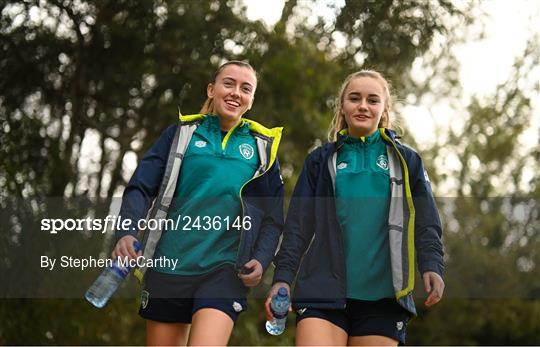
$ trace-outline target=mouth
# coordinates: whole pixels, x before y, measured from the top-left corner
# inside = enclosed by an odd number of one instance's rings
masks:
[[[236,102],[238,101],[229,100],[225,100],[225,102],[227,105],[235,108],[240,107],[240,103]]]
[[[354,114],[352,118],[360,120],[365,120],[370,118],[372,118],[367,115],[363,114],[356,114],[355,116]]]

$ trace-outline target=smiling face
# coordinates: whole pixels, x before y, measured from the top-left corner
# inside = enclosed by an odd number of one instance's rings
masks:
[[[351,80],[344,93],[343,98],[341,111],[347,124],[350,135],[356,137],[368,136],[374,133],[377,129],[382,116],[386,108],[385,92],[382,84],[374,78],[368,77],[358,77]]]
[[[255,72],[248,67],[231,64],[224,67],[222,71],[217,76],[215,82],[208,85],[207,90],[207,97],[213,101],[213,113],[219,117],[221,126],[223,130],[228,130],[238,123],[243,114],[250,109],[253,103],[255,91],[257,83]]]

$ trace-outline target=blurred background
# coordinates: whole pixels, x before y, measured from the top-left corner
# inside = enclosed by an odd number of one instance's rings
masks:
[[[424,296],[417,280],[419,316],[409,326],[408,343],[416,345],[540,345],[540,224],[539,211],[540,181],[540,3],[535,0],[502,1],[421,0],[261,1],[70,0],[4,1],[0,3],[0,230],[0,344],[18,345],[69,344],[116,345],[145,344],[145,323],[138,315],[137,286],[132,279],[104,309],[98,311],[82,300],[80,292],[92,282],[98,271],[87,271],[68,284],[64,277],[44,276],[38,265],[40,255],[71,252],[106,257],[112,246],[112,234],[81,233],[55,236],[38,229],[42,217],[103,218],[118,207],[117,201],[142,155],[166,127],[176,121],[179,109],[183,114],[198,113],[205,98],[206,87],[219,64],[231,59],[248,60],[260,74],[255,103],[247,117],[269,126],[285,126],[279,157],[289,197],[308,151],[326,140],[334,99],[345,76],[362,68],[378,69],[391,81],[396,99],[392,114],[405,143],[417,149],[425,161],[444,223],[447,292],[443,302],[428,310],[423,307]],[[239,318],[230,345],[290,345],[294,343],[293,315],[283,336],[271,337],[265,332],[262,300],[273,276],[270,268],[261,286],[251,293],[250,310]]]

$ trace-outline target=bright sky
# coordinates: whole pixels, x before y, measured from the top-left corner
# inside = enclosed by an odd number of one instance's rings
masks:
[[[279,20],[285,1],[283,0],[262,1],[258,0],[243,0],[247,7],[247,15],[248,19],[252,20],[256,20],[261,19],[268,25],[272,25]]]
[[[523,52],[527,39],[532,31],[540,34],[540,19],[533,23],[532,18],[540,18],[540,0],[486,0],[480,3],[491,17],[484,19],[486,26],[486,38],[480,41],[470,42],[457,49],[457,55],[460,60],[461,68],[461,80],[463,88],[466,94],[489,95],[498,83],[504,82],[509,76],[509,72],[514,59]],[[414,124],[415,136],[421,146],[429,146],[434,139],[432,132],[436,125],[445,128],[455,125],[455,116],[457,112],[443,103],[428,111],[427,107],[407,106],[404,111],[405,120],[410,124]],[[273,0],[269,1],[255,0],[243,0],[247,6],[247,17],[252,20],[262,19],[268,26],[272,25],[280,18],[284,0]],[[530,147],[537,144],[540,126],[540,96],[537,96],[535,111],[531,116],[533,120],[532,125],[522,141]],[[128,179],[137,165],[134,153],[130,153],[123,161],[123,169],[124,178]],[[332,13],[325,5],[323,0],[317,0],[315,7],[318,15],[331,19]],[[85,148],[94,148],[98,138],[97,134],[88,133],[83,144],[83,153]],[[89,172],[100,168],[87,164],[88,160],[81,160],[81,172]],[[85,189],[91,182],[83,182],[76,189]],[[534,78],[540,82],[540,63]],[[342,5],[344,0],[336,0],[335,3]],[[299,3],[310,4],[314,3],[300,0]],[[117,197],[121,191],[116,191]]]
[[[479,20],[484,23],[485,35],[482,40],[471,41],[455,48],[455,53],[460,63],[460,79],[464,94],[463,108],[450,106],[447,100],[440,100],[434,105],[404,105],[402,114],[409,127],[415,130],[414,135],[421,149],[430,147],[437,139],[434,130],[441,129],[443,137],[447,129],[452,128],[459,133],[462,127],[463,111],[471,96],[488,96],[493,94],[497,85],[509,79],[512,66],[516,58],[522,55],[526,47],[527,40],[531,38],[531,32],[540,35],[540,0],[483,0],[480,5],[487,15]],[[252,20],[262,19],[269,26],[273,25],[280,17],[284,0],[261,1],[257,0],[244,0],[247,6],[247,17]],[[540,97],[538,93],[532,96],[533,110],[531,117],[531,127],[518,139],[522,145],[519,149],[524,154],[539,143],[540,129]],[[318,0],[314,2],[306,2],[300,0],[298,4],[314,5],[317,14],[332,21],[333,12],[324,5],[332,1],[342,7],[344,0]],[[455,153],[446,153],[444,160],[436,157],[437,165],[450,169],[460,167]],[[540,86],[540,62],[536,62],[536,68],[528,77],[527,85],[529,89],[531,85]],[[526,183],[534,174],[535,167],[526,167],[521,184],[526,191]],[[452,182],[448,181],[445,186],[438,187],[438,194],[447,194],[452,191]],[[464,0],[454,0],[458,5],[465,4]],[[422,75],[421,70],[416,71],[412,72]]]
[[[491,0],[482,2],[483,7],[491,17],[486,19],[487,36],[485,40],[470,43],[459,49],[458,55],[462,64],[462,71],[461,78],[466,91],[473,92],[493,92],[495,84],[503,82],[507,78],[515,57],[521,54],[526,47],[526,41],[530,36],[531,32],[536,32],[540,34],[540,2],[536,0],[517,0],[512,1],[500,0]]]
[[[540,0],[486,0],[481,3],[482,8],[486,11],[489,17],[483,19],[486,31],[486,37],[482,40],[468,43],[456,49],[456,53],[461,63],[461,72],[460,77],[465,94],[488,95],[494,91],[496,85],[508,79],[511,67],[516,57],[522,54],[531,32],[540,33]],[[435,125],[442,126],[449,126],[452,120],[452,111],[447,105],[440,105],[431,110],[437,111],[437,117],[433,116],[425,107],[406,106],[404,115],[407,122],[414,122],[419,134],[426,134],[425,138],[416,138],[421,143],[428,145],[430,141],[429,135]],[[256,0],[244,0],[247,7],[247,17],[252,20],[262,19],[269,26],[275,23],[279,18],[285,0],[262,1]],[[540,101],[536,101],[535,113],[532,115],[533,125],[527,135],[527,142],[537,143],[540,124]],[[324,16],[331,15],[324,6],[317,6],[317,11],[323,11]],[[535,73],[536,80],[540,81],[540,66]]]

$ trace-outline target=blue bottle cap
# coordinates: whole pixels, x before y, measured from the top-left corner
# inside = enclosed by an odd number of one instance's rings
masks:
[[[137,240],[135,240],[133,244],[133,245],[135,252],[139,252],[142,248],[140,242]]]
[[[278,291],[278,296],[284,297],[288,296],[288,293],[286,288],[284,287],[280,287]]]

